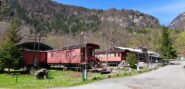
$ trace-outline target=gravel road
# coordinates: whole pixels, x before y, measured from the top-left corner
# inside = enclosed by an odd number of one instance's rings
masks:
[[[185,69],[183,69],[183,67],[185,64],[185,62],[180,62],[180,65],[171,65],[157,69],[157,70],[146,73],[131,77],[126,78],[122,78],[110,79],[104,80],[97,82],[85,85],[73,87],[65,88],[52,88],[55,89],[185,89]]]

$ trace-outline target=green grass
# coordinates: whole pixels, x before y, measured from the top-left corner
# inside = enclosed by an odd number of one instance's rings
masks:
[[[49,79],[39,80],[37,80],[34,76],[28,75],[18,75],[17,84],[16,81],[16,75],[10,75],[4,74],[0,74],[0,87],[3,88],[7,88],[24,89],[39,89],[53,87],[60,87],[58,86],[62,87],[71,86],[77,85],[83,83],[80,76],[80,73],[71,71],[61,71],[51,70],[50,72],[51,78],[49,82]]]
[[[100,80],[107,79],[109,75],[111,78],[122,77],[126,77],[135,75],[140,74],[136,71],[138,70],[132,70],[132,73],[128,73],[128,71],[121,71],[114,73],[106,75],[101,74],[97,73],[88,73],[88,80],[84,81],[83,82],[81,78],[81,74],[80,72],[68,71],[54,70],[50,70],[49,72],[50,76],[50,80],[48,79],[41,80],[37,80],[34,76],[30,75],[18,75],[17,82],[16,84],[16,75],[0,74],[0,88],[5,88],[22,89],[42,89],[54,87],[64,87],[75,86],[89,83]],[[94,77],[98,77],[98,80],[93,80]],[[116,75],[119,74],[119,76]],[[147,70],[146,68],[145,70]]]

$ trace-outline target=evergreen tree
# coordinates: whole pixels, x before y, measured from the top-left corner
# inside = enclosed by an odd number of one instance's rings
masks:
[[[162,28],[162,32],[161,47],[161,54],[164,59],[172,59],[177,57],[176,51],[172,43],[172,39],[170,37],[169,29],[165,27]]]
[[[127,59],[127,63],[129,64],[131,68],[136,68],[136,65],[134,64],[137,64],[137,58],[136,54],[132,53],[128,54],[128,55],[126,59]]]
[[[19,65],[19,64],[21,61],[21,49],[15,46],[21,41],[22,38],[19,33],[20,29],[21,22],[17,19],[13,19],[9,28],[8,28],[6,33],[5,34],[4,40],[2,44],[1,43],[0,54],[0,66],[1,70],[4,68],[8,68],[8,72],[10,73],[10,68],[15,68],[15,66]]]

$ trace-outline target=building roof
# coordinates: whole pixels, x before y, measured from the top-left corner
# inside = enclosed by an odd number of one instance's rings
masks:
[[[143,49],[133,48],[129,48],[116,46],[114,48],[120,49],[121,50],[125,50],[123,51],[127,50],[132,52],[143,53],[145,53],[141,50]],[[150,56],[159,57],[160,57],[160,54],[156,52],[151,51],[147,51],[147,52]]]
[[[100,54],[113,53],[117,53],[126,52],[122,50],[109,50],[107,51],[99,51],[94,53],[96,54]]]
[[[113,48],[116,48],[122,50],[127,50],[133,52],[143,53],[141,49],[134,48],[136,49],[132,48],[129,48],[116,46]]]
[[[46,44],[42,43],[35,42],[37,43],[33,42],[23,42],[25,43],[20,43],[16,46],[19,47],[29,50],[36,50],[38,49],[38,45],[39,47],[40,52],[42,49],[42,51],[54,49],[52,47]],[[35,49],[34,48],[35,45]]]

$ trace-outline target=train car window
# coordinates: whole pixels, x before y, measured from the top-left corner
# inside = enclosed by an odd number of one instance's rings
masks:
[[[58,57],[58,52],[56,52],[56,57]]]
[[[81,58],[82,60],[80,61],[84,62],[85,60],[85,48],[83,48],[85,47],[81,48]]]
[[[54,54],[55,53],[51,53],[51,57],[53,58]]]
[[[120,53],[118,53],[118,57],[120,57]]]
[[[95,55],[95,57],[98,57],[98,55]]]
[[[114,53],[114,57],[116,57],[116,53]]]
[[[93,49],[92,51],[92,55],[95,55],[95,51]]]

